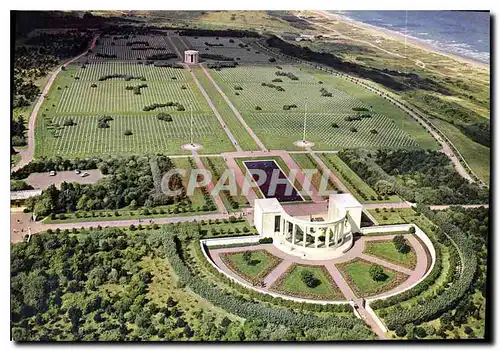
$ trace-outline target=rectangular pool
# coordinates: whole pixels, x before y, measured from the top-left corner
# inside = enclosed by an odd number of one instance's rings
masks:
[[[264,172],[266,177],[264,182],[260,184],[257,183],[263,195],[267,198],[275,198],[281,202],[288,202],[305,201],[290,182],[277,163],[273,160],[259,160],[257,161],[243,161],[249,173],[256,182],[259,178],[259,173]],[[272,186],[276,183],[275,187]],[[259,170],[258,174],[256,170]],[[272,178],[274,173],[274,179]]]

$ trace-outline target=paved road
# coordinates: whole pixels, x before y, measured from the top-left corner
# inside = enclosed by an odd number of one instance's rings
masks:
[[[235,115],[239,121],[244,127],[261,150],[266,151],[267,149],[251,128],[250,128],[240,113],[235,107],[219,86],[215,81],[203,64],[199,64],[204,73],[210,81],[214,86],[218,92],[224,99]]]
[[[182,63],[185,69],[189,71],[195,83],[202,94],[215,115],[221,126],[226,133],[236,150],[241,151],[242,149],[239,144],[237,140],[231,132],[220,114],[217,110],[214,104],[201,84],[192,70],[188,64]],[[185,59],[175,44],[172,36],[167,36],[167,39],[179,58],[183,61]],[[180,37],[173,38],[180,41]]]
[[[34,156],[35,142],[35,129],[36,119],[40,108],[45,100],[45,97],[48,93],[55,79],[62,69],[64,67],[86,55],[88,50],[94,48],[99,35],[96,35],[90,44],[89,49],[77,56],[67,61],[57,68],[50,76],[35,105],[30,115],[28,126],[28,131],[27,142],[28,146],[26,149],[22,149],[16,150],[20,153],[21,159],[17,165],[12,168],[12,171],[15,171],[21,168],[27,164],[32,160]]]
[[[23,240],[23,235],[27,233],[27,227],[31,228],[31,233],[33,234],[45,231],[49,229],[54,230],[58,228],[62,230],[67,229],[93,228],[98,226],[105,227],[127,227],[133,224],[137,226],[139,224],[145,225],[149,224],[150,218],[144,218],[139,223],[139,219],[121,220],[109,220],[85,222],[61,223],[46,224],[41,222],[30,222],[31,213],[15,212],[11,212],[11,242],[15,243]],[[240,217],[246,217],[246,212],[236,212],[228,214],[219,213],[172,217],[158,218],[152,218],[153,223],[158,224],[164,224],[206,220],[227,219],[231,216]]]

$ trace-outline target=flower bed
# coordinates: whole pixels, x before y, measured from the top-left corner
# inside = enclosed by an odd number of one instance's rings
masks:
[[[349,272],[349,266],[356,264],[361,264],[366,265],[366,273],[363,271],[358,278],[371,279],[369,273],[369,269],[374,263],[358,258],[357,258],[347,262],[336,264],[336,266],[357,297],[364,297],[373,296],[393,289],[408,279],[409,276],[403,273],[395,271],[385,267],[383,267],[384,272],[389,276],[388,279],[392,276],[391,280],[384,284],[380,281],[379,285],[368,289],[364,289],[357,284]],[[364,277],[365,273],[368,277]]]
[[[293,263],[269,288],[269,290],[277,292],[286,295],[302,298],[321,300],[343,300],[344,298],[326,267],[322,266],[304,265]],[[285,281],[293,275],[295,270],[300,268],[305,267],[314,272],[319,270],[326,281],[322,281],[322,283],[326,283],[329,289],[328,293],[322,293],[310,291],[291,290],[285,286]]]
[[[240,267],[234,262],[234,256],[242,254],[245,250],[235,252],[228,252],[220,253],[219,255],[225,265],[231,270],[239,276],[245,280],[248,281],[254,285],[259,285],[265,277],[275,269],[283,260],[280,258],[273,255],[266,250],[251,250],[252,254],[259,253],[265,255],[268,263],[264,269],[260,271],[257,275],[253,276],[246,273],[242,271]]]

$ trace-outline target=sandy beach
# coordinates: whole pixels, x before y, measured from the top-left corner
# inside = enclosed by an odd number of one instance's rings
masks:
[[[319,16],[350,24],[351,25],[366,31],[373,36],[379,36],[389,40],[392,40],[404,43],[406,37],[402,33],[360,22],[339,14],[330,13],[324,10],[311,11]],[[406,39],[407,46],[411,46],[430,52],[445,56],[460,62],[467,64],[476,68],[489,69],[489,64],[460,56],[458,55],[440,50],[434,46],[422,40],[408,36]]]

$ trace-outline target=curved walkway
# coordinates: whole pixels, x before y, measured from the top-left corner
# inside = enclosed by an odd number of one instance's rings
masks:
[[[67,61],[60,66],[53,72],[51,74],[34,107],[30,115],[28,125],[27,148],[17,150],[22,158],[17,165],[12,168],[11,171],[15,171],[21,168],[30,162],[34,158],[35,142],[35,131],[36,119],[40,108],[45,100],[45,97],[48,93],[55,79],[61,71],[63,67],[65,68],[71,63],[79,59],[87,54],[88,50],[92,50],[95,46],[99,35],[96,35],[93,39],[88,49],[79,55]]]

